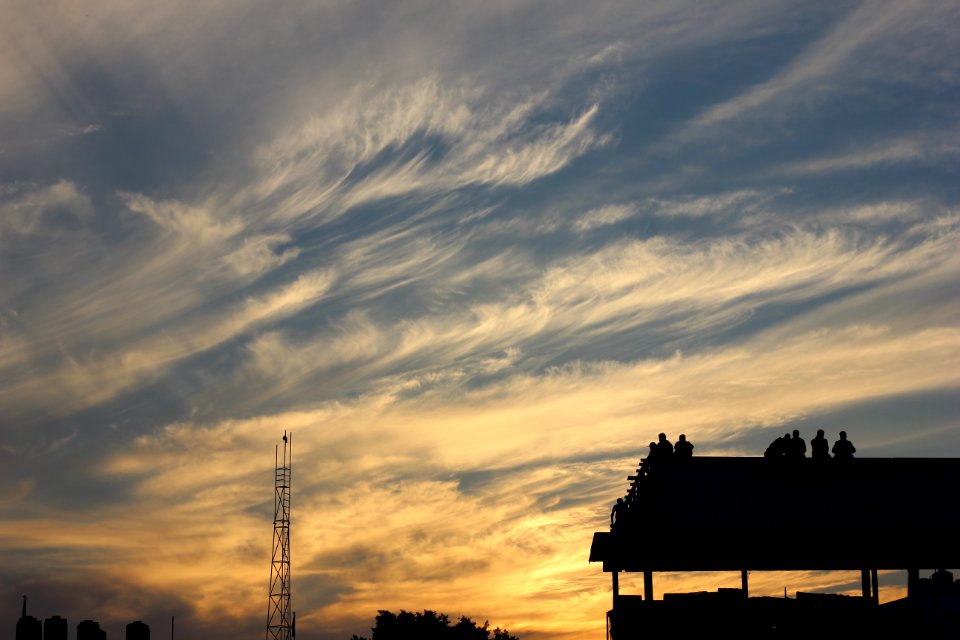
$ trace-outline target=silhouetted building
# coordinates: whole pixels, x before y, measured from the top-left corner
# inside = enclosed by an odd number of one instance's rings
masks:
[[[106,640],[106,632],[100,628],[99,623],[91,620],[84,620],[77,625],[77,635],[76,640]]]
[[[139,620],[130,623],[126,625],[126,640],[150,640],[150,630],[148,625]]]
[[[54,616],[45,619],[43,625],[43,632],[44,640],[68,640],[68,620],[59,616]]]
[[[589,561],[603,563],[603,570],[612,576],[613,608],[607,613],[612,637],[618,640],[660,633],[667,637],[699,637],[726,627],[738,637],[781,637],[827,630],[858,637],[893,630],[905,637],[957,636],[960,631],[960,588],[947,571],[938,571],[931,579],[919,579],[920,568],[960,566],[960,459],[855,459],[823,461],[803,458],[788,464],[773,464],[763,458],[692,457],[686,464],[669,465],[646,477],[631,476],[630,499],[644,508],[619,513],[612,531],[595,533]],[[863,596],[838,598],[806,593],[796,598],[749,598],[748,570],[777,571],[860,570]],[[652,600],[654,572],[741,571],[742,589],[716,593],[670,594],[662,600]],[[907,570],[909,595],[903,602],[879,604],[878,570]],[[619,573],[643,573],[643,596],[620,594]]]
[[[42,627],[40,621],[36,618],[27,614],[27,596],[23,595],[22,613],[16,625],[16,640],[42,640]]]

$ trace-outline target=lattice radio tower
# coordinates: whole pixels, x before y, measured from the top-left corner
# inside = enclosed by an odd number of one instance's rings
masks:
[[[291,613],[290,535],[290,522],[292,459],[292,436],[284,432],[283,445],[282,459],[278,445],[275,449],[275,499],[274,526],[268,612],[266,631],[266,640],[292,640],[295,636],[295,613]]]

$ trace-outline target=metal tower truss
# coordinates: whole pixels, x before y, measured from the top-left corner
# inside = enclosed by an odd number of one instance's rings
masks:
[[[266,640],[293,640],[295,633],[295,618],[291,611],[290,534],[291,481],[292,471],[292,436],[285,432],[283,438],[283,447],[282,458],[278,446],[275,450],[275,501],[271,571],[269,587],[269,600],[266,633]]]

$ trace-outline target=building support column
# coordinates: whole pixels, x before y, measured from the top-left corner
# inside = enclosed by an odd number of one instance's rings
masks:
[[[917,595],[917,590],[919,579],[919,568],[912,568],[907,570],[907,596],[912,597]]]
[[[862,592],[862,596],[865,601],[869,601],[871,594],[870,573],[868,569],[862,569],[861,574]]]
[[[741,590],[742,588],[744,598],[749,598],[748,577],[748,572],[745,568],[741,572]]]
[[[618,571],[614,570],[612,573],[612,582],[613,604],[612,608],[616,609],[617,600],[619,595],[619,580]]]
[[[879,591],[878,574],[878,570],[875,568],[871,570],[872,588],[872,601],[874,605],[879,605]]]
[[[648,570],[644,570],[644,601],[653,601],[653,584],[652,571]]]

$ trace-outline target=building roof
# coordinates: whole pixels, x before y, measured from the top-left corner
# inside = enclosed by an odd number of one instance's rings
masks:
[[[960,459],[860,458],[849,461],[775,460],[762,458],[698,457],[665,465],[635,479],[635,497],[628,511],[620,514],[614,531],[595,533],[589,561],[603,562],[604,571],[769,570],[825,570],[935,568],[960,564]]]

